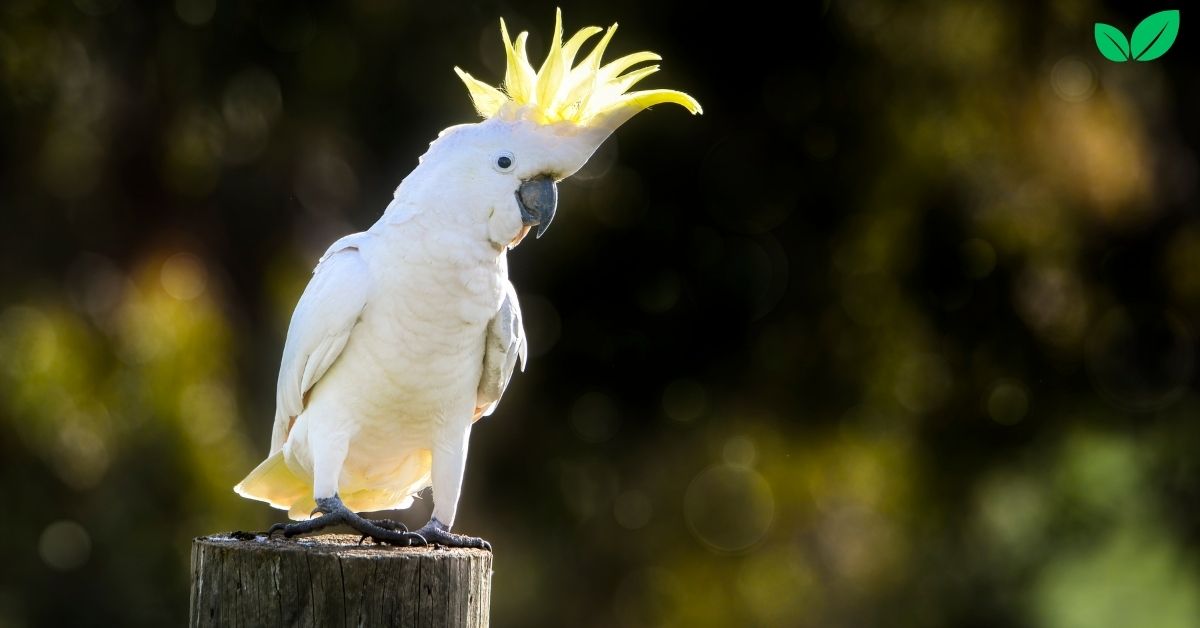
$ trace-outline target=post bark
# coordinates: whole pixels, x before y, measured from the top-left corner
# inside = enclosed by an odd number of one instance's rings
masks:
[[[328,626],[485,627],[489,621],[492,554],[485,550],[432,547],[405,548],[357,543],[358,536],[332,534],[293,539],[237,538],[224,534],[194,538],[191,556],[191,597],[189,625],[193,628],[224,626],[283,626],[324,627]]]

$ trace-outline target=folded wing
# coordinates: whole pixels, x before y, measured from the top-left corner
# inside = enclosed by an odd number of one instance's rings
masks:
[[[334,243],[321,259],[293,314],[286,341],[277,386],[277,407],[272,437],[271,452],[275,453],[283,447],[293,423],[305,407],[308,393],[341,355],[366,304],[371,283],[370,275],[361,250],[372,236],[368,233],[356,233],[345,237]]]
[[[495,317],[489,322],[485,338],[486,343],[482,373],[477,391],[477,407],[476,418],[489,415],[495,410],[510,380],[519,358],[523,370],[526,361],[527,353],[526,337],[520,308],[514,286],[506,280],[505,295],[500,308]]]

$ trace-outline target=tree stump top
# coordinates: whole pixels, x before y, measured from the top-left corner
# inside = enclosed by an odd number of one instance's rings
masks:
[[[451,548],[438,545],[409,547],[402,547],[374,543],[368,540],[359,545],[360,536],[351,534],[325,534],[287,539],[278,533],[269,539],[263,534],[256,534],[252,537],[243,533],[223,533],[199,537],[194,540],[196,544],[236,547],[242,551],[299,552],[329,554],[373,560],[395,558],[397,554],[407,558],[463,558],[473,556],[491,556],[490,551],[470,548]]]
[[[431,626],[487,626],[493,556],[487,550],[437,547],[398,547],[365,543],[359,546],[357,535],[330,534],[290,539],[222,534],[194,538],[192,549],[192,585],[190,626]]]

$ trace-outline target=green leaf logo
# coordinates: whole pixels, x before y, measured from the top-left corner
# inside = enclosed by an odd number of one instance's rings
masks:
[[[1141,62],[1151,61],[1160,57],[1168,51],[1174,43],[1178,35],[1181,13],[1177,10],[1168,10],[1149,15],[1134,28],[1132,40],[1127,39],[1122,32],[1113,26],[1097,22],[1094,27],[1094,36],[1098,50],[1106,58],[1114,62],[1122,63],[1132,59]]]
[[[1111,25],[1096,22],[1094,34],[1097,46],[1101,54],[1111,61],[1120,63],[1127,61],[1130,57],[1130,44],[1122,32]]]
[[[1131,43],[1131,54],[1136,61],[1150,61],[1158,58],[1168,51],[1175,41],[1179,30],[1180,14],[1179,10],[1169,10],[1156,13],[1144,19],[1134,30]]]

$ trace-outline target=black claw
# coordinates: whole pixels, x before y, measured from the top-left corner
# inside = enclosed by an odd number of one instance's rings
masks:
[[[363,535],[359,542],[360,546],[368,537],[377,543],[407,546],[418,544],[426,544],[425,538],[418,534],[412,533],[401,523],[390,520],[371,520],[363,518],[346,507],[337,495],[329,498],[318,499],[318,506],[312,513],[324,513],[320,516],[306,521],[285,524],[281,523],[273,525],[267,533],[269,539],[275,532],[282,531],[285,538],[316,532],[333,525],[342,524],[348,526]]]
[[[448,547],[472,548],[483,549],[491,551],[491,546],[489,542],[481,538],[451,533],[446,526],[435,518],[415,533],[422,536],[429,543],[436,544]]]
[[[406,525],[401,522],[388,519],[380,519],[378,520],[370,520],[371,522],[380,527],[389,530],[395,531],[410,532]]]

